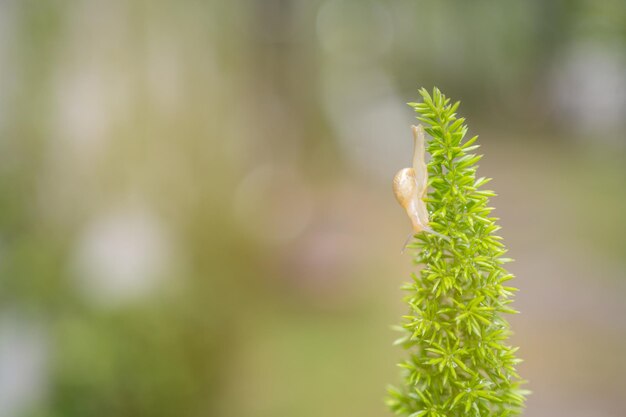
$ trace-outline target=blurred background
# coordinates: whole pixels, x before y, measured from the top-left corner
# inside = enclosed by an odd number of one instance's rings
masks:
[[[389,328],[406,312],[400,288],[414,268],[410,253],[399,254],[410,224],[391,193],[390,180],[397,170],[410,164],[413,112],[405,103],[418,100],[417,88],[437,86],[456,101],[483,147],[479,175],[493,177],[494,204],[511,257],[520,315],[510,318],[523,362],[520,368],[532,391],[525,416],[614,417],[624,416],[626,380],[626,9],[624,0],[531,1],[394,0],[78,1],[1,0],[0,5],[0,415],[10,417],[138,416],[251,417],[390,416],[383,402],[386,385],[401,381],[396,363],[407,354],[391,344],[398,335]]]

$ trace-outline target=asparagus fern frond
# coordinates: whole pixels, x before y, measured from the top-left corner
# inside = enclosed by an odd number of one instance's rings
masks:
[[[483,155],[473,153],[478,149],[477,136],[465,140],[468,129],[464,119],[455,115],[460,102],[452,103],[436,87],[431,95],[424,89],[420,90],[423,102],[411,103],[430,138],[426,148],[431,157],[427,165],[430,191],[426,197],[431,229],[449,239],[427,232],[418,233],[410,248],[418,249],[415,262],[424,266],[404,288],[410,293],[405,299],[410,308],[401,329],[406,333],[398,342],[410,352],[410,358],[399,365],[404,371],[404,384],[402,389],[389,389],[388,405],[396,414],[413,417],[506,417],[520,414],[527,392],[520,388],[522,381],[515,368],[520,361],[515,354],[517,349],[506,343],[511,333],[509,324],[502,314],[517,313],[510,306],[512,294],[516,289],[505,285],[513,276],[503,266],[511,260],[505,257],[506,250],[500,237],[495,234],[499,229],[488,201],[496,193],[482,188],[490,179],[476,177],[477,164]]]

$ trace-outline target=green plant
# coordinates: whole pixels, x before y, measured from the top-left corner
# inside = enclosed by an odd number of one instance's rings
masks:
[[[505,285],[513,276],[502,266],[511,260],[502,256],[507,252],[500,238],[494,234],[499,228],[487,202],[495,193],[480,188],[490,180],[476,177],[476,164],[482,156],[471,153],[478,148],[476,136],[464,141],[467,130],[465,119],[455,117],[459,102],[453,104],[435,87],[432,96],[424,89],[419,90],[424,102],[408,104],[419,114],[418,119],[425,124],[425,130],[431,137],[427,144],[431,159],[427,165],[431,190],[425,199],[430,215],[430,227],[441,236],[425,232],[415,234],[416,240],[407,247],[420,249],[414,261],[424,266],[419,274],[412,274],[412,281],[403,287],[410,294],[405,298],[410,310],[401,327],[404,334],[397,342],[410,352],[410,357],[399,365],[404,371],[404,386],[400,389],[390,388],[387,403],[396,414],[414,417],[505,417],[520,414],[527,392],[520,388],[522,381],[514,366],[521,361],[514,356],[517,349],[505,344],[512,331],[503,314],[517,312],[510,307],[512,294],[516,289]]]

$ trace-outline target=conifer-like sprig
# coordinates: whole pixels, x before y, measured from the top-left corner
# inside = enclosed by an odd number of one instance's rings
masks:
[[[460,101],[453,104],[435,87],[432,96],[424,89],[419,90],[424,101],[411,104],[430,137],[426,148],[431,156],[428,166],[430,191],[427,200],[431,228],[450,240],[425,232],[418,233],[409,248],[419,249],[414,262],[424,265],[419,274],[412,274],[412,281],[403,288],[410,293],[405,299],[410,308],[401,327],[405,335],[396,342],[411,352],[409,359],[398,365],[404,369],[404,385],[401,389],[389,388],[388,404],[396,414],[413,417],[507,417],[520,414],[527,392],[519,388],[523,381],[514,368],[521,360],[514,355],[517,349],[507,344],[511,332],[503,314],[516,313],[510,306],[512,294],[517,290],[506,284],[513,276],[502,266],[511,260],[505,257],[506,249],[496,233],[499,229],[488,205],[488,199],[496,194],[482,188],[490,179],[476,177],[477,163],[483,156],[475,154],[477,136],[464,140],[468,129],[464,119],[456,116]]]

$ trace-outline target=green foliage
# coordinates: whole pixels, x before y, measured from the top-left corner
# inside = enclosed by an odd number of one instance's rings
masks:
[[[412,274],[412,281],[403,288],[410,293],[405,299],[410,309],[401,328],[405,335],[396,342],[410,352],[409,358],[398,365],[404,369],[404,388],[389,388],[388,406],[397,414],[418,417],[505,417],[520,414],[527,392],[519,388],[523,381],[514,368],[521,360],[514,355],[517,349],[505,344],[511,333],[502,313],[517,313],[510,307],[512,293],[517,290],[506,285],[513,276],[502,266],[511,260],[504,257],[506,250],[499,236],[494,234],[499,229],[488,205],[488,198],[496,194],[480,188],[490,180],[476,177],[476,164],[482,157],[471,152],[478,148],[475,137],[464,141],[467,130],[465,119],[455,117],[459,102],[453,104],[436,88],[431,95],[421,88],[422,103],[409,103],[419,115],[418,119],[425,124],[425,131],[432,137],[426,146],[432,158],[428,164],[430,192],[426,201],[430,215],[430,227],[450,240],[422,231],[409,247],[420,249],[414,261],[424,266],[419,274]]]

